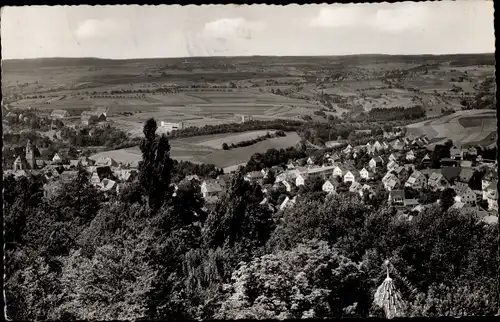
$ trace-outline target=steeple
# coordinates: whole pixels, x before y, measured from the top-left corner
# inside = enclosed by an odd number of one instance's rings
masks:
[[[396,288],[392,279],[389,274],[389,261],[385,261],[387,276],[383,282],[378,288],[374,296],[374,304],[384,310],[385,314],[388,319],[392,319],[394,317],[399,317],[404,314],[405,306],[406,304],[402,298],[401,294]]]
[[[28,139],[26,147],[26,160],[31,170],[32,169],[36,169],[35,153],[35,149],[33,145],[29,139]]]

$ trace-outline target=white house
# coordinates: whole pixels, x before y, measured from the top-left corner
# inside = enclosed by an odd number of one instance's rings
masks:
[[[280,210],[284,210],[284,209],[293,207],[296,201],[296,197],[295,197],[292,199],[291,199],[287,196],[280,206],[279,208]]]
[[[448,181],[446,179],[442,174],[437,172],[433,172],[430,176],[428,180],[428,185],[433,191],[439,190],[443,191],[442,190],[446,189],[449,185]]]
[[[369,164],[368,164],[371,169],[373,169],[377,167],[382,166],[384,163],[383,159],[379,156],[378,157],[372,158],[369,162]]]
[[[361,178],[367,180],[371,179],[372,178],[372,174],[367,170],[364,167],[359,173]]]
[[[343,182],[356,182],[356,174],[354,170],[350,171],[347,171],[344,176],[343,178]]]
[[[467,184],[461,182],[457,182],[459,183],[456,183],[454,189],[456,193],[457,197],[459,197],[459,201],[469,205],[474,205],[476,202],[476,195],[473,191]]]
[[[287,192],[290,192],[292,190],[292,186],[288,181],[284,180],[285,181],[281,181],[281,185],[282,184],[284,185]]]
[[[352,147],[349,143],[346,147],[347,148],[344,148],[343,152],[344,154],[348,154],[352,152]]]
[[[379,141],[376,141],[373,146],[373,147],[376,151],[380,151],[384,149],[383,148],[381,144],[380,145]]]
[[[397,161],[397,157],[392,153],[391,153],[388,159],[389,161],[393,161],[395,162]]]
[[[333,170],[333,176],[339,177],[343,177],[345,170],[344,168],[343,170],[343,168],[339,166],[335,166]]]
[[[406,182],[404,186],[409,187],[418,190],[422,189],[426,186],[427,182],[427,180],[425,176],[422,172],[418,171],[414,171],[410,176]]]
[[[395,161],[391,160],[387,165],[387,169],[388,171],[392,171],[398,167],[399,166]]]
[[[415,155],[413,151],[414,150],[409,150],[411,151],[407,152],[406,156],[406,160],[410,161],[414,161],[415,159]]]
[[[499,212],[498,211],[498,198],[497,181],[495,180],[487,187],[486,188],[486,199],[488,203],[488,210],[495,211]]]
[[[322,191],[329,193],[335,193],[338,186],[338,182],[334,179],[329,179],[331,180],[326,180],[322,187]]]
[[[211,197],[218,196],[223,190],[221,186],[217,181],[213,180],[205,180],[201,185],[200,189],[203,196],[205,198]]]
[[[393,174],[389,172],[382,178],[382,182],[384,187],[387,191],[392,191],[400,182],[398,178]]]
[[[56,152],[52,159],[52,161],[58,163],[56,162],[61,162],[62,160],[61,156],[57,153]]]
[[[315,163],[315,161],[313,157],[309,157],[307,160],[307,164],[310,165],[314,165]]]
[[[296,179],[295,184],[297,187],[305,184],[305,180],[307,179],[307,174],[303,173],[304,174],[299,174]]]

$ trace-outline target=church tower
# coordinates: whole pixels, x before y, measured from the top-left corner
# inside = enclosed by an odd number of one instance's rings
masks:
[[[35,152],[35,148],[33,144],[32,144],[30,140],[28,140],[26,148],[26,160],[28,164],[30,169],[36,169]]]

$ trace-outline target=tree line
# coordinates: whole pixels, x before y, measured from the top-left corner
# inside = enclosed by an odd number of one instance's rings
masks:
[[[286,136],[285,132],[281,130],[279,130],[272,134],[268,132],[264,135],[250,140],[246,140],[235,143],[228,145],[225,141],[222,145],[222,149],[225,150],[236,148],[249,146],[257,143],[271,138],[282,137]]]

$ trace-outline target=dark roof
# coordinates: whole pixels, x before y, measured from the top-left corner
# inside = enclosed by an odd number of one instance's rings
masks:
[[[95,169],[97,174],[98,175],[100,180],[103,181],[101,180],[105,178],[109,178],[112,176],[112,172],[110,167],[108,166],[100,166],[102,167],[98,167]]]
[[[390,197],[393,198],[399,197],[400,198],[404,199],[405,197],[404,190],[391,190],[389,193]]]
[[[459,177],[461,170],[461,168],[459,167],[443,167],[441,170],[442,175],[449,181],[450,181],[455,178]]]

